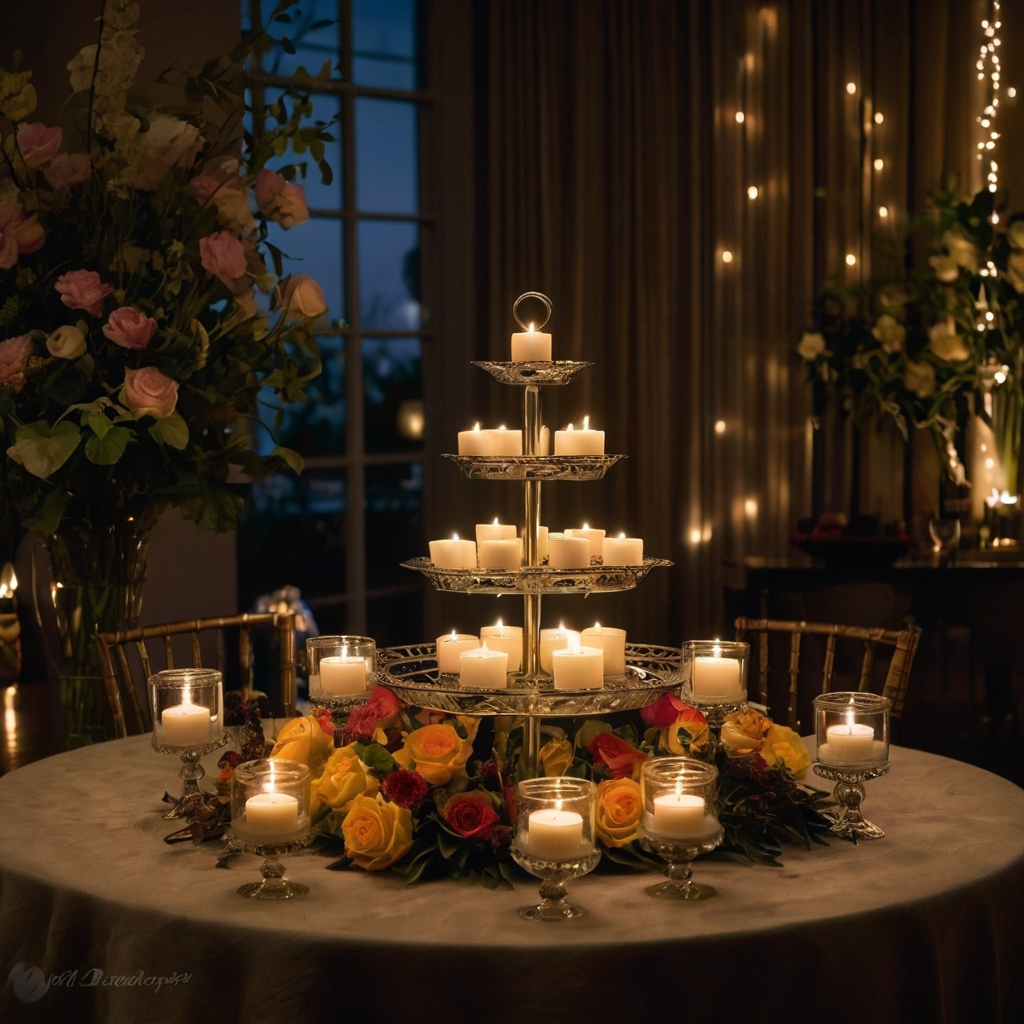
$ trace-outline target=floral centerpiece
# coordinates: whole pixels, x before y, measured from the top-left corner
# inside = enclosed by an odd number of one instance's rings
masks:
[[[844,409],[858,426],[890,416],[906,440],[910,427],[928,430],[935,442],[946,479],[963,486],[966,482],[963,430],[972,416],[979,416],[991,430],[1004,480],[998,489],[1017,495],[1022,403],[1022,345],[1024,341],[1024,211],[1007,217],[997,210],[998,194],[985,189],[969,200],[957,199],[954,184],[934,198],[930,215],[912,225],[910,242],[927,235],[932,246],[927,271],[910,270],[898,278],[875,278],[862,286],[829,288],[815,301],[815,326],[804,333],[797,348],[813,380],[822,380],[839,394]],[[1001,408],[994,409],[993,392],[999,391]]]
[[[244,131],[246,77],[241,62],[266,41],[252,37],[229,58],[211,60],[201,70],[158,80],[162,102],[134,98],[135,77],[144,53],[135,36],[139,5],[128,0],[106,0],[97,42],[83,47],[68,64],[72,94],[57,125],[36,120],[31,70],[0,70],[0,421],[6,453],[0,461],[0,527],[35,530],[48,540],[68,676],[96,673],[92,631],[124,628],[137,619],[148,537],[163,510],[175,507],[202,528],[232,530],[244,502],[228,481],[233,470],[252,479],[302,465],[297,453],[255,437],[265,427],[259,403],[303,401],[303,385],[320,371],[313,330],[327,312],[321,288],[307,275],[282,276],[282,253],[268,241],[268,224],[290,229],[308,219],[303,189],[294,180],[305,163],[266,167],[292,151],[321,161],[328,124],[308,124],[310,77],[299,73],[275,104],[260,113],[258,134]],[[95,691],[77,690],[69,700],[95,726]]]
[[[516,781],[521,775],[522,719],[453,717],[405,707],[389,689],[377,686],[367,704],[354,712],[337,731],[327,709],[314,709],[308,717],[290,722],[280,733],[271,755],[308,765],[314,777],[312,799],[314,830],[328,847],[344,850],[330,867],[396,871],[412,882],[441,877],[466,877],[493,888],[510,884],[515,869],[509,852],[516,815]],[[639,779],[646,758],[668,754],[712,757],[708,725],[701,712],[669,694],[640,712],[640,719],[615,727],[597,718],[574,722],[572,730],[548,727],[550,737],[539,752],[544,774],[591,778],[597,785],[596,832],[608,863],[632,868],[661,867],[642,847],[638,833],[643,806]],[[799,736],[747,707],[726,720],[717,757],[723,786],[724,856],[777,865],[783,844],[821,842],[829,824],[819,812],[828,795],[800,784],[810,762]]]

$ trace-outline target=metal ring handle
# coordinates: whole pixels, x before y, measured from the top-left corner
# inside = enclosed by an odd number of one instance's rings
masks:
[[[512,309],[514,318],[524,331],[529,330],[529,324],[520,319],[518,312],[518,307],[524,300],[532,298],[539,300],[544,306],[546,310],[546,314],[543,320],[538,324],[534,323],[534,329],[539,330],[543,328],[550,318],[553,308],[551,300],[545,295],[541,293],[532,291],[521,294],[515,301]]]

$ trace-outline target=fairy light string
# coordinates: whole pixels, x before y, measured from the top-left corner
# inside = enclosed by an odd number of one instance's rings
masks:
[[[1001,41],[998,33],[1001,27],[1001,0],[991,0],[991,12],[989,17],[981,21],[982,39],[976,67],[979,81],[987,81],[986,106],[976,120],[987,137],[977,143],[977,159],[982,161],[989,192],[997,192],[999,167],[995,157],[996,144],[1000,137],[997,124],[1002,73],[999,52]],[[993,211],[991,218],[993,225],[999,222],[998,213]]]

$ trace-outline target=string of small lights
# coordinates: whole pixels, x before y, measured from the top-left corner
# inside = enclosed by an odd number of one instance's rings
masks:
[[[1000,13],[1001,9],[1000,0],[991,0],[990,17],[981,21],[983,35],[976,67],[979,81],[988,80],[986,103],[982,113],[975,119],[989,137],[977,143],[977,159],[983,162],[983,168],[987,164],[987,180],[989,192],[997,192],[999,167],[995,157],[996,144],[1000,137],[996,125],[999,108],[999,95],[1002,77],[999,50],[1001,39],[997,33],[1001,27]],[[999,222],[998,213],[994,211],[990,219],[994,225]],[[1015,89],[1009,89],[1007,95],[1015,96]]]

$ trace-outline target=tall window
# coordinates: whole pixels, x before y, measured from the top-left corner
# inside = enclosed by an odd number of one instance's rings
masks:
[[[324,372],[308,388],[310,403],[287,410],[279,440],[303,454],[307,468],[300,478],[285,474],[253,486],[250,510],[239,532],[239,593],[241,607],[249,607],[256,595],[288,583],[300,587],[323,632],[368,634],[385,644],[417,641],[422,601],[420,582],[397,563],[421,551],[423,416],[421,376],[422,330],[419,257],[421,232],[430,226],[419,210],[419,108],[430,99],[422,87],[420,0],[301,0],[285,12],[290,21],[269,23],[274,37],[288,37],[265,57],[254,98],[272,104],[284,80],[302,64],[313,76],[328,59],[340,69],[312,97],[316,120],[338,119],[325,158],[333,170],[333,182],[323,185],[314,159],[309,159],[304,183],[311,221],[287,232],[278,228],[269,240],[296,261],[286,263],[285,273],[309,273],[321,283],[330,309],[331,329],[319,338]],[[252,26],[252,4],[259,4],[266,25],[278,0],[243,0],[245,28]]]

